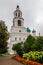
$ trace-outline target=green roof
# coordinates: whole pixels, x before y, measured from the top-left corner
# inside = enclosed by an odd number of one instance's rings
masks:
[[[36,32],[33,28],[32,34],[33,33]]]
[[[27,32],[31,32],[32,31],[28,28],[27,27]]]

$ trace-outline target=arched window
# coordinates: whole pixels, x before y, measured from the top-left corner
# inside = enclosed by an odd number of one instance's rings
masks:
[[[22,39],[25,40],[25,38]]]
[[[18,17],[20,17],[20,13],[18,13]]]
[[[18,39],[21,41],[21,38]]]
[[[17,37],[15,37],[15,40],[17,40]]]
[[[16,15],[17,17],[17,12]]]
[[[21,26],[21,20],[18,20],[18,26]]]

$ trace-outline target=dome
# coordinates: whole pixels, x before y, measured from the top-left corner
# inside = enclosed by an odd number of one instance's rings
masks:
[[[21,13],[22,16],[22,11],[20,9],[19,5],[17,5],[16,8],[15,12],[14,10],[14,15],[17,13]]]
[[[33,29],[32,33],[33,33],[37,32]]]
[[[19,5],[17,5],[17,8],[19,8]]]
[[[27,27],[27,32],[31,32],[32,31],[28,28]]]

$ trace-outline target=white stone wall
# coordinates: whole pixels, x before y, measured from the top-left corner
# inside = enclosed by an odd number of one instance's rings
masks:
[[[26,28],[24,27],[12,27],[10,35],[10,40],[9,49],[9,53],[12,54],[14,53],[12,49],[13,44],[19,43],[20,42],[24,42],[25,41],[27,37],[30,33],[27,33]],[[15,36],[17,39],[18,40],[15,40]],[[21,32],[18,31],[21,30]],[[22,40],[19,39],[20,37],[21,39]]]
[[[27,32],[25,27],[14,27],[16,28],[13,27],[10,34],[10,40],[15,42],[16,41],[17,42],[24,41],[24,37],[26,40],[27,34]],[[18,40],[15,40],[15,36],[17,39]],[[21,38],[21,40],[18,39]],[[22,32],[19,32],[20,31]]]

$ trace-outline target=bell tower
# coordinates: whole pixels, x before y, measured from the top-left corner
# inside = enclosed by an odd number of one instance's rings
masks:
[[[12,50],[13,44],[14,44],[18,43],[23,42],[26,40],[27,36],[28,35],[27,30],[24,26],[24,20],[22,16],[22,10],[21,12],[20,8],[18,4],[16,7],[16,10],[14,12],[13,25],[11,26],[10,35],[10,41],[9,50],[8,50],[10,54],[16,53]]]
[[[14,12],[13,24],[13,26],[18,27],[23,27],[24,25],[24,21],[23,23],[24,19],[22,17],[22,13],[19,7],[19,5],[17,5],[16,10]]]

